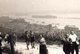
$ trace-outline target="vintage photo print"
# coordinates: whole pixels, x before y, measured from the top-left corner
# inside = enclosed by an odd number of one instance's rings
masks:
[[[80,47],[80,0],[0,0],[0,54],[80,54],[80,49],[79,51]]]

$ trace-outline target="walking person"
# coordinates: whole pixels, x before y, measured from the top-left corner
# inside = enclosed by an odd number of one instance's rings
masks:
[[[30,30],[30,34],[31,44],[32,48],[35,48],[35,45],[34,47],[35,43],[35,37],[33,32],[31,31]]]
[[[69,36],[69,40],[71,44],[71,54],[74,54],[74,49],[76,52],[76,54],[79,54],[79,48],[78,50],[79,45],[78,38],[76,34],[75,35],[74,31],[71,31]]]
[[[27,50],[29,50],[29,43],[30,39],[28,31],[26,31],[25,34],[25,41],[27,45]]]
[[[68,39],[69,35],[70,34],[66,34],[62,41],[63,45],[63,50],[65,54],[70,54],[71,49],[71,45]]]
[[[40,40],[39,52],[39,54],[48,54],[48,50],[47,50],[45,38],[41,35],[40,34],[41,39]]]

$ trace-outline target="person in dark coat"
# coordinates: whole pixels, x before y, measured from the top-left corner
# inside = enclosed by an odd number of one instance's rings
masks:
[[[63,42],[63,50],[65,54],[70,54],[71,50],[71,45],[68,38],[69,36],[67,33],[63,39],[62,44]]]
[[[47,50],[45,38],[41,35],[40,34],[41,39],[40,40],[39,52],[39,54],[48,54],[48,50]]]
[[[9,43],[7,44],[10,44],[10,50],[9,54],[15,54],[14,46],[13,35],[11,32],[6,34],[7,35],[7,39],[5,40]]]
[[[27,45],[27,49],[29,50],[29,40],[30,42],[29,32],[27,30],[25,33],[25,41]]]
[[[0,54],[2,54],[2,47],[1,49],[2,43],[2,33],[0,31]]]

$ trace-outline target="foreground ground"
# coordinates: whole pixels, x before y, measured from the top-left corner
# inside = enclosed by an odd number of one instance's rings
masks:
[[[30,45],[29,46],[30,49],[28,51],[26,47],[26,43],[17,42],[15,46],[15,50],[17,50],[17,51],[22,53],[23,54],[39,54],[39,45],[37,44],[35,45],[35,49],[32,49]],[[64,54],[63,49],[62,51],[62,46],[54,45],[47,45],[48,51],[49,53],[47,54]],[[80,54],[80,53],[79,52],[79,54]]]

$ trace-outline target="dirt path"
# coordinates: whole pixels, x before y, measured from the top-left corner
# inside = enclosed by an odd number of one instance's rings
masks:
[[[39,54],[39,45],[36,44],[35,46],[35,50],[34,48],[33,50],[29,44],[29,50],[27,50],[26,45],[26,43],[23,43],[17,42],[15,48],[15,50],[17,50],[23,54]],[[49,53],[47,54],[64,54],[63,49],[62,51],[62,46],[54,45],[47,45],[48,51]],[[80,54],[80,53],[79,52],[79,54]]]

